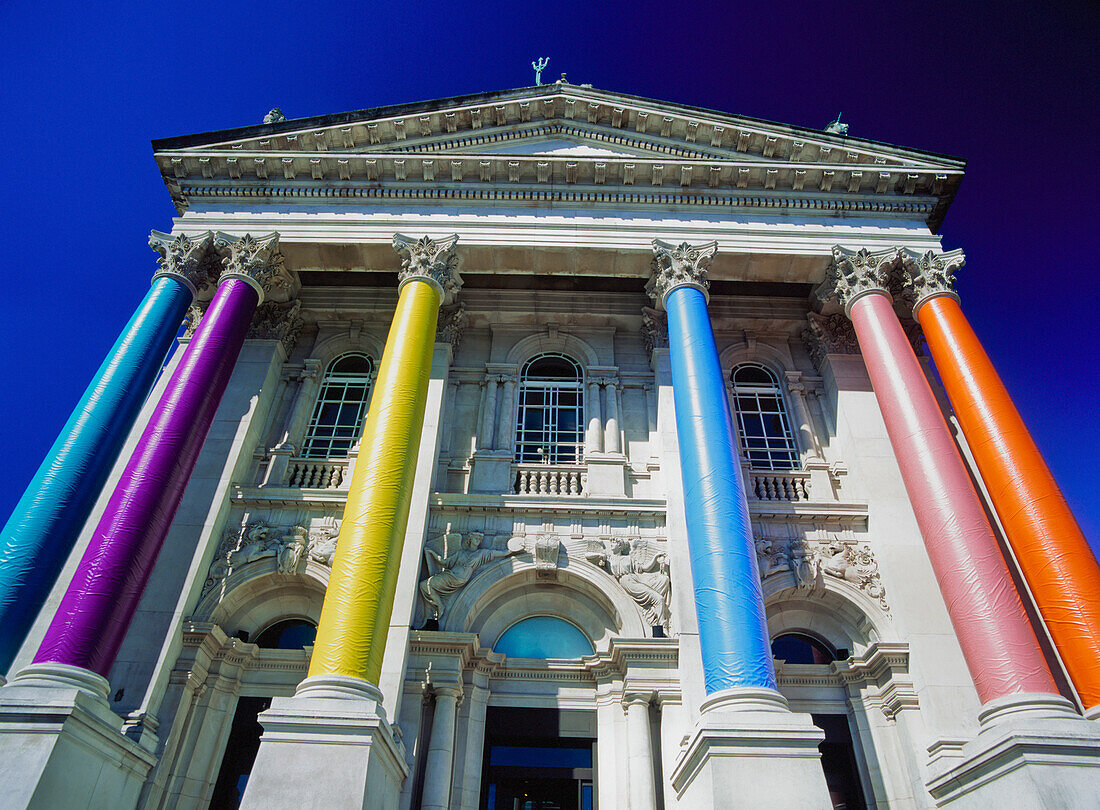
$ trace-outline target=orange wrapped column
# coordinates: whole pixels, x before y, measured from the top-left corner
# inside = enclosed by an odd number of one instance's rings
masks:
[[[939,293],[918,302],[913,311],[923,329],[935,363],[1025,579],[1086,709],[1100,705],[1100,567],[1060,490],[997,373],[965,317],[953,293]]]

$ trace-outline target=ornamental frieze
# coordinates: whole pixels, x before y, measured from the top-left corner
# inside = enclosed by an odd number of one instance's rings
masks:
[[[857,541],[847,532],[816,531],[800,537],[788,538],[771,537],[757,533],[755,541],[760,578],[765,582],[771,577],[785,573],[792,575],[797,591],[812,592],[825,588],[827,581],[843,583],[875,600],[884,611],[890,612],[876,559],[869,547]]]
[[[340,520],[333,518],[326,518],[314,525],[273,526],[263,521],[255,521],[226,531],[216,551],[203,586],[203,595],[225,581],[232,575],[255,563],[265,560],[273,562],[276,571],[281,574],[299,574],[309,561],[331,568],[335,552]]]

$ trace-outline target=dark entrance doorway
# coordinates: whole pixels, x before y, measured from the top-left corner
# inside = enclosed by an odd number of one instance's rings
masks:
[[[485,810],[594,810],[594,738],[586,734],[584,729],[563,721],[558,710],[489,707],[486,720],[486,744],[484,756],[481,807]]]

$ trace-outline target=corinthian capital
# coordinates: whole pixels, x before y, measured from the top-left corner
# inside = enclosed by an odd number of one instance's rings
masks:
[[[870,253],[865,249],[850,251],[838,246],[833,246],[833,258],[824,280],[814,291],[814,296],[824,304],[834,303],[848,313],[855,300],[869,293],[882,293],[890,297],[891,272],[898,259],[898,250],[894,248]]]
[[[259,294],[261,303],[268,298],[281,302],[288,300],[294,293],[295,282],[293,276],[286,270],[282,254],[279,250],[279,234],[273,233],[257,238],[248,233],[238,238],[218,231],[214,239],[214,247],[223,255],[221,279],[238,278],[250,284]]]
[[[683,242],[676,246],[655,238],[652,243],[654,255],[651,265],[652,275],[646,286],[646,291],[655,301],[658,307],[662,309],[668,294],[674,289],[685,286],[699,289],[709,299],[709,282],[707,278],[707,268],[717,249],[717,241],[696,245]]]
[[[402,265],[399,274],[399,289],[413,279],[425,280],[437,288],[441,295],[441,305],[451,304],[462,285],[462,280],[458,270],[458,257],[454,249],[458,239],[457,234],[440,239],[434,240],[426,236],[416,239],[398,233],[393,236],[393,248],[402,258]]]
[[[174,236],[153,230],[149,238],[149,246],[160,254],[157,261],[159,266],[153,277],[171,276],[176,278],[188,287],[195,298],[214,285],[217,274],[210,255],[210,250],[213,240],[213,234],[209,231],[190,237],[181,234]]]
[[[942,296],[947,296],[958,300],[958,296],[954,289],[954,273],[965,264],[965,257],[962,250],[957,249],[949,252],[941,253],[930,251],[920,254],[909,249],[901,249],[900,254],[903,266],[903,283],[906,296],[911,299],[914,316],[921,305],[932,298]]]

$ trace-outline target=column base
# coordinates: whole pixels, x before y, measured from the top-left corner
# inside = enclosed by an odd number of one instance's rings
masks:
[[[979,735],[958,748],[956,756],[943,756],[932,765],[928,788],[938,807],[949,807],[953,810],[975,810],[996,807],[1055,808],[1062,810],[1094,808],[1100,795],[1100,727],[1079,715],[1069,701],[1059,696],[1047,694],[1023,694],[998,699],[985,704],[979,714]]]
[[[142,786],[156,761],[154,755],[121,734],[122,719],[111,711],[107,698],[109,687],[107,679],[82,668],[57,663],[32,664],[22,669],[0,692],[0,784],[4,785],[3,806],[15,810],[123,810],[136,806]]]
[[[626,493],[626,456],[620,453],[602,453],[598,454],[585,454],[585,460],[587,467],[587,481],[584,494],[595,497],[624,497]]]
[[[316,810],[361,808],[375,810],[396,810],[407,768],[403,746],[395,738],[381,705],[382,695],[375,685],[357,678],[335,675],[309,677],[300,684],[294,697],[273,699],[272,707],[258,715],[265,732],[241,803],[242,810]]]
[[[785,699],[776,690],[747,687],[723,690],[712,695],[702,704],[700,717],[672,772],[671,781],[679,802],[686,807],[759,808],[798,808],[806,810],[829,810],[833,807],[823,774],[818,747],[825,734],[812,723],[809,715],[791,712]]]
[[[513,491],[514,482],[512,478],[512,457],[510,453],[502,454],[492,451],[480,450],[471,457],[470,462],[471,469],[469,483],[469,492],[498,494],[509,493]]]

